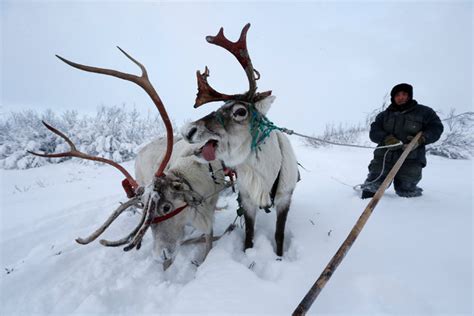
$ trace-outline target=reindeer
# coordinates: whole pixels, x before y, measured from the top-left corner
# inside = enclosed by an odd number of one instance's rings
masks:
[[[196,148],[183,140],[180,140],[173,145],[173,153],[166,169],[166,175],[154,189],[159,192],[160,198],[170,202],[169,207],[163,206],[163,212],[174,209],[180,205],[187,204],[187,210],[165,221],[150,226],[153,236],[153,255],[156,261],[161,262],[166,269],[173,261],[181,245],[194,242],[190,240],[185,241],[185,226],[189,224],[204,234],[205,250],[202,258],[198,260],[199,263],[203,262],[212,247],[212,241],[217,240],[213,236],[214,215],[218,198],[218,193],[226,188],[224,172],[222,166],[218,161],[202,164],[194,159],[193,154]],[[153,183],[153,172],[161,160],[166,144],[164,138],[158,138],[148,144],[140,150],[135,161],[135,174],[137,182],[142,186]],[[213,178],[209,174],[209,165],[213,173]]]
[[[164,270],[170,265],[175,257],[179,247],[183,241],[185,224],[189,223],[205,233],[206,249],[201,261],[203,261],[212,247],[212,237],[213,217],[218,197],[218,193],[225,188],[222,167],[218,162],[214,162],[208,166],[199,163],[192,157],[196,147],[181,140],[174,143],[172,126],[162,102],[148,78],[147,72],[144,66],[118,47],[123,54],[140,67],[142,72],[141,76],[124,73],[115,70],[93,67],[76,63],[56,55],[61,60],[72,67],[89,72],[109,75],[135,83],[144,89],[159,110],[166,127],[167,133],[166,139],[162,138],[153,141],[142,149],[139,153],[136,160],[136,180],[121,166],[116,162],[100,157],[92,156],[79,151],[71,140],[63,133],[44,122],[43,123],[49,130],[64,139],[70,145],[70,151],[61,153],[47,154],[28,152],[34,155],[51,158],[64,157],[76,157],[106,163],[118,169],[126,178],[122,183],[130,199],[119,206],[97,230],[86,238],[77,238],[76,241],[81,244],[87,244],[98,238],[112,223],[119,215],[129,208],[134,207],[142,209],[142,216],[137,226],[125,237],[116,241],[100,240],[101,245],[112,247],[126,245],[124,250],[140,249],[143,237],[150,226],[153,234],[153,254],[156,259],[163,264]],[[214,169],[213,178],[209,176],[209,167]]]
[[[254,228],[256,212],[258,208],[267,210],[272,204],[276,207],[277,219],[275,235],[276,247],[276,254],[281,257],[283,253],[283,248],[285,225],[294,189],[299,178],[296,158],[289,140],[281,131],[277,129],[266,119],[266,115],[275,98],[270,91],[257,93],[256,80],[260,79],[260,74],[253,68],[247,48],[246,37],[250,24],[245,25],[237,42],[231,42],[224,36],[223,27],[216,36],[207,36],[206,40],[210,43],[222,47],[235,56],[245,71],[249,82],[249,90],[243,94],[227,95],[214,90],[208,83],[209,70],[206,65],[203,75],[197,70],[198,93],[194,107],[196,108],[206,103],[216,101],[226,101],[219,109],[185,126],[182,131],[183,137],[190,143],[203,145],[194,153],[198,160],[202,162],[220,160],[228,167],[236,171],[237,175],[237,184],[241,205],[244,209],[245,225],[245,238],[244,249],[253,247]]]

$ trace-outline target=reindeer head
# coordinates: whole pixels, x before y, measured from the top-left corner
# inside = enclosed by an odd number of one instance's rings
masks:
[[[210,161],[217,159],[224,161],[229,166],[235,166],[243,162],[250,154],[262,136],[260,131],[258,125],[267,112],[275,98],[274,96],[269,96],[264,99],[255,103],[251,103],[242,101],[228,101],[217,110],[196,121],[190,123],[183,128],[182,133],[185,139],[191,143],[200,143],[204,145],[195,151],[195,156],[201,161]]]
[[[210,161],[217,159],[223,160],[228,166],[234,166],[244,161],[258,142],[261,136],[259,124],[265,117],[274,99],[270,91],[257,93],[256,81],[260,78],[260,74],[253,67],[247,48],[246,37],[250,24],[245,25],[237,42],[231,42],[224,35],[222,27],[216,36],[205,37],[208,42],[222,47],[234,55],[245,71],[249,82],[249,90],[242,94],[227,95],[216,91],[208,84],[209,70],[206,66],[203,74],[197,71],[198,92],[194,108],[209,102],[220,101],[225,101],[225,104],[216,111],[200,119],[185,126],[182,131],[183,136],[189,143],[202,143],[203,145],[195,154],[199,159]]]
[[[156,261],[160,262],[166,267],[170,265],[174,260],[178,249],[184,238],[185,234],[184,229],[189,220],[188,216],[191,212],[179,212],[184,205],[190,208],[199,206],[203,201],[203,197],[198,194],[183,177],[175,172],[171,171],[166,176],[155,178],[153,182],[146,187],[142,200],[149,199],[148,206],[155,219],[150,226],[153,236],[153,255]],[[171,214],[176,213],[176,215]]]

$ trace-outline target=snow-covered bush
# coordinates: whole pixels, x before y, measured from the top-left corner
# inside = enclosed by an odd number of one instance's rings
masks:
[[[60,129],[64,129],[62,122],[52,111],[48,110],[41,115],[36,112],[31,110],[19,112],[12,112],[6,117],[0,120],[0,168],[8,169],[27,168],[40,166],[47,163],[45,159],[26,154],[26,150],[44,151],[48,152],[55,149],[59,142],[58,136],[52,134],[42,126],[41,120],[44,120]]]
[[[340,124],[337,126],[333,124],[328,124],[325,126],[325,130],[323,134],[315,137],[321,140],[313,139],[304,139],[308,145],[318,148],[319,147],[331,145],[326,141],[333,142],[343,144],[355,144],[359,142],[362,133],[368,133],[368,129],[364,126],[360,125],[344,125]]]
[[[433,144],[427,146],[427,153],[453,159],[467,159],[473,156],[474,152],[474,112],[467,112],[460,114],[456,114],[453,108],[448,115],[447,118],[443,119],[444,131],[439,141]]]
[[[31,110],[19,112],[13,112],[0,118],[0,168],[7,169],[23,169],[41,166],[50,163],[58,163],[72,158],[59,158],[51,159],[38,157],[28,154],[26,150],[49,153],[68,151],[69,147],[61,138],[52,133],[43,126],[41,122],[43,120],[66,134],[76,145],[77,149],[91,155],[103,157],[119,162],[127,161],[135,157],[137,148],[143,143],[148,141],[155,137],[163,134],[164,130],[163,124],[158,114],[149,115],[142,117],[136,109],[129,110],[124,106],[100,106],[95,116],[80,115],[75,111],[67,111],[58,116],[54,114],[50,109],[41,114]]]

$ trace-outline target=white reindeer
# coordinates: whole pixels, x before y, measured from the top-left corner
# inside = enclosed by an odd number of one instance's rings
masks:
[[[97,161],[109,164],[120,170],[127,177],[122,183],[130,199],[118,207],[103,224],[96,231],[86,238],[77,238],[76,241],[81,244],[90,243],[103,233],[119,215],[132,206],[142,209],[142,216],[140,221],[130,234],[119,240],[114,241],[100,240],[101,244],[105,246],[116,246],[127,245],[123,250],[128,251],[134,248],[140,249],[143,237],[150,226],[154,237],[153,250],[156,258],[167,268],[172,262],[184,236],[184,225],[190,223],[205,233],[206,249],[202,261],[212,247],[212,232],[213,218],[218,196],[218,192],[224,188],[224,177],[221,164],[215,162],[211,164],[215,171],[212,178],[209,174],[209,164],[201,165],[192,156],[196,147],[180,140],[174,145],[172,126],[162,102],[149,80],[145,67],[125,52],[119,48],[126,56],[141,68],[142,74],[138,76],[113,70],[88,66],[72,62],[61,57],[56,56],[69,65],[84,71],[109,75],[135,83],[144,89],[157,107],[164,121],[167,132],[167,137],[153,141],[142,149],[138,155],[136,163],[136,169],[137,181],[120,165],[110,160],[100,157],[91,156],[77,150],[73,142],[63,133],[51,126],[43,122],[48,129],[63,138],[71,147],[70,151],[56,154],[44,154],[29,152],[35,155],[52,158],[63,157],[75,157]]]
[[[276,245],[276,255],[283,256],[283,249],[285,225],[291,201],[292,194],[299,177],[296,158],[291,145],[287,137],[277,129],[273,130],[272,125],[265,116],[275,98],[271,95],[271,91],[256,93],[257,88],[256,84],[259,74],[253,67],[248,52],[246,42],[246,34],[250,25],[249,23],[243,28],[240,38],[237,42],[231,42],[224,36],[222,27],[216,36],[206,36],[208,42],[223,47],[234,55],[245,70],[249,83],[249,91],[244,94],[226,95],[218,92],[208,85],[207,79],[209,72],[207,66],[204,73],[197,72],[198,86],[199,91],[196,101],[195,107],[214,101],[227,101],[217,110],[204,117],[185,126],[182,131],[182,135],[188,142],[203,145],[195,154],[201,162],[207,161],[220,160],[228,167],[236,171],[237,177],[237,184],[244,213],[246,226],[245,249],[252,247],[253,243],[255,219],[257,209],[262,208],[266,209],[272,205],[276,206],[277,218],[275,235]]]

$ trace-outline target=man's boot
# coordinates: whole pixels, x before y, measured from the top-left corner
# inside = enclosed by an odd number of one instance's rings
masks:
[[[423,189],[419,187],[416,186],[413,190],[400,190],[396,191],[396,194],[401,197],[411,198],[412,197],[418,197],[422,195],[422,193]]]
[[[366,180],[366,182],[365,183],[361,185],[361,189],[363,190],[361,195],[361,199],[363,199],[372,198],[380,185],[380,183],[378,183]]]
[[[363,199],[372,198],[375,194],[374,192],[368,191],[367,190],[363,190],[361,195],[361,199]]]

